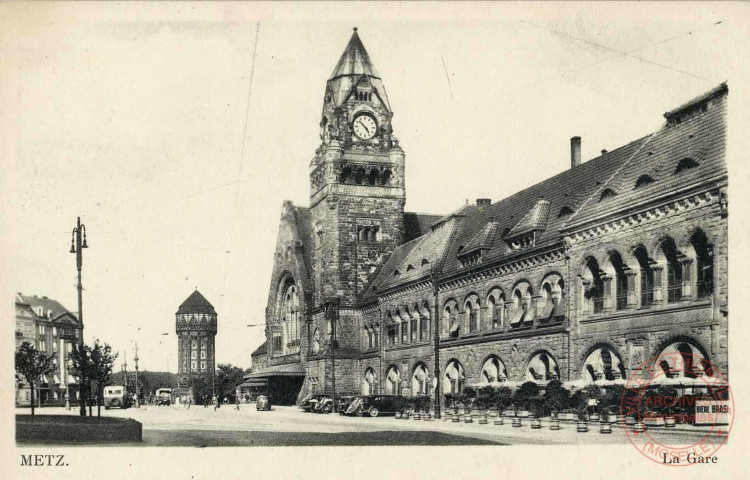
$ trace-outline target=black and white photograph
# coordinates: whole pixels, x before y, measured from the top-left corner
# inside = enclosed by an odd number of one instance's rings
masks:
[[[732,3],[488,3],[21,2],[1,5],[0,66],[3,165],[2,204],[5,298],[14,300],[14,332],[6,331],[7,461],[20,476],[69,477],[76,472],[108,477],[241,478],[252,475],[288,478],[388,478],[396,474],[430,478],[486,478],[490,475],[626,477],[622,464],[653,475],[738,475],[742,468],[742,325],[745,296],[737,295],[730,328],[730,281],[736,287],[743,271],[747,173],[741,141],[750,92],[745,81],[748,8]]]

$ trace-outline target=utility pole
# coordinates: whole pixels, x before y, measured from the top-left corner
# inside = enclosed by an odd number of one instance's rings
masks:
[[[336,297],[333,297],[326,301],[324,310],[327,318],[331,323],[331,355],[332,365],[331,369],[332,401],[332,413],[335,412],[336,406],[336,396],[335,373],[335,355],[336,341],[337,337],[336,332],[339,314],[339,303],[340,299]]]
[[[124,376],[124,381],[125,393],[127,394],[128,381],[127,370],[127,350],[125,350],[124,353],[124,359],[122,367]]]
[[[440,334],[440,319],[438,279],[439,279],[438,269],[432,268],[432,276],[434,300],[433,328],[434,334],[434,369],[433,386],[435,390],[434,395],[434,415],[436,420],[441,419],[441,400],[440,396],[441,386],[439,348]]]
[[[76,261],[78,280],[77,288],[78,292],[78,319],[80,323],[81,333],[81,338],[83,341],[83,325],[82,302],[82,264],[83,258],[82,249],[88,248],[86,237],[86,232],[85,225],[81,224],[80,216],[77,219],[77,226],[72,230],[71,248],[70,253],[76,253]]]
[[[135,404],[136,408],[140,408],[139,395],[138,371],[138,352],[137,341],[135,344],[135,373],[136,393],[136,397]]]

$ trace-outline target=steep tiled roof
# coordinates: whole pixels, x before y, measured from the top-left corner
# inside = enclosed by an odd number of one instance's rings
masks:
[[[17,292],[15,300],[16,304],[29,306],[36,315],[38,313],[38,309],[41,307],[43,313],[42,317],[49,317],[53,320],[65,314],[69,314],[74,318],[76,317],[67,309],[55,300],[45,297],[40,297],[33,295],[29,296]]]
[[[464,248],[461,253],[469,253],[478,250],[482,250],[491,248],[493,244],[499,224],[494,221],[489,222],[485,228],[479,232],[472,238]]]
[[[251,357],[254,356],[265,354],[267,353],[267,342],[263,342],[251,355]]]
[[[403,217],[404,221],[404,242],[406,243],[423,235],[430,231],[430,227],[440,219],[442,215],[421,214],[419,213],[405,212]]]
[[[298,235],[303,247],[303,257],[306,265],[306,269],[308,273],[312,271],[312,257],[311,257],[313,249],[311,216],[310,209],[305,207],[295,207],[295,211],[297,223],[297,227]]]
[[[178,308],[177,314],[204,313],[216,314],[214,308],[202,294],[196,289]]]
[[[532,209],[512,228],[508,234],[508,236],[522,235],[534,231],[544,231],[547,225],[550,209],[550,203],[542,198],[539,198]]]
[[[328,89],[336,105],[341,105],[346,99],[350,91],[364,77],[369,81],[388,110],[391,110],[383,83],[355,29],[353,34],[328,81]]]
[[[666,114],[668,119],[692,109],[694,113],[687,117],[681,118],[679,123],[669,121],[644,142],[643,147],[634,153],[631,158],[594,193],[580,210],[570,217],[566,229],[584,224],[596,218],[608,215],[634,205],[648,202],[657,198],[663,198],[666,194],[726,175],[725,150],[726,138],[726,84],[721,86]],[[691,159],[698,164],[694,167],[678,172],[676,167],[683,159]],[[646,174],[654,181],[636,187],[637,179]],[[602,199],[601,191],[610,190],[616,195]]]

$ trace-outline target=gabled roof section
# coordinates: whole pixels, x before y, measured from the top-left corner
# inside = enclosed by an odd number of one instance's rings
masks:
[[[17,305],[28,306],[32,310],[34,314],[38,315],[40,307],[42,311],[42,316],[52,320],[56,319],[65,314],[70,315],[71,318],[76,319],[76,316],[58,302],[56,300],[46,297],[39,297],[35,295],[29,296],[17,292],[15,300]]]
[[[546,201],[543,197],[540,197],[531,209],[507,234],[508,237],[514,237],[524,235],[536,231],[542,231],[546,230],[548,220],[550,211],[550,202]]]
[[[726,101],[728,90],[726,84],[721,85],[666,114],[668,122],[646,139],[642,147],[633,153],[630,157],[568,221],[565,230],[572,229],[597,219],[605,217],[627,208],[661,198],[668,192],[672,192],[724,177],[727,173],[725,158],[726,144]],[[677,166],[681,163],[687,163],[694,166],[678,172]],[[615,195],[602,199],[602,193],[608,190],[614,191]],[[680,116],[680,122],[670,123],[669,119],[673,115]],[[649,182],[639,181],[644,175],[653,180]]]
[[[265,341],[251,354],[251,358],[253,356],[262,355],[267,353],[267,341]]]
[[[494,242],[495,236],[499,226],[498,222],[492,220],[487,226],[471,239],[460,253],[465,254],[473,252],[477,250],[485,250],[491,248]]]
[[[210,302],[196,289],[179,307],[176,313],[177,314],[206,313],[213,314],[217,314]]]
[[[403,214],[404,226],[404,242],[407,243],[429,232],[432,225],[442,218],[442,215],[436,215],[406,212]]]
[[[498,240],[508,235],[512,230],[534,232],[534,247],[543,247],[561,241],[560,230],[571,215],[557,216],[563,207],[567,207],[575,212],[591,194],[598,190],[605,181],[626,161],[645,139],[642,138],[561,173],[481,209],[471,205],[462,206],[462,211],[466,216],[455,233],[454,239],[447,254],[442,274],[448,276],[460,270],[458,249],[464,250],[477,235],[484,230],[490,222],[498,222],[492,247],[482,253],[482,264],[498,261],[518,255],[518,251],[514,251],[503,241]],[[547,224],[544,230],[532,230],[542,226],[542,220]],[[547,202],[549,206],[538,205],[540,198]]]
[[[428,276],[432,273],[434,268],[440,268],[454,231],[463,216],[450,216],[448,220],[432,227],[428,233],[396,248],[393,253],[378,271],[372,281],[366,288],[362,296],[362,300],[367,300],[376,297],[381,292]]]
[[[360,39],[355,26],[352,36],[328,81],[328,92],[337,106],[345,102],[352,89],[365,77],[370,83],[381,100],[389,111],[391,110],[385,89],[381,79]]]

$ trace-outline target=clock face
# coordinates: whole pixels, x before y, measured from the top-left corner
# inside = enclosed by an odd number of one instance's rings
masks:
[[[368,140],[374,137],[377,132],[377,124],[374,118],[368,115],[363,114],[356,117],[353,122],[353,128],[354,132],[359,138],[364,140]]]

